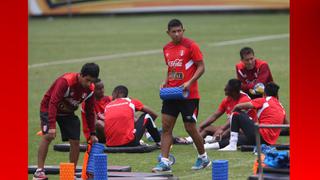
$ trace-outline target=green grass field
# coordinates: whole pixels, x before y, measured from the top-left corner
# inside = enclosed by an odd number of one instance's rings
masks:
[[[226,46],[213,46],[212,43],[267,35],[284,34],[289,33],[289,15],[283,14],[273,15],[184,15],[101,17],[65,18],[45,19],[29,19],[29,65],[66,60],[101,56],[153,50],[159,50],[170,40],[166,33],[167,22],[172,18],[180,18],[184,24],[186,30],[185,36],[195,40],[200,46],[204,56],[206,71],[199,81],[201,99],[200,104],[199,121],[205,120],[217,107],[224,96],[223,89],[228,79],[235,77],[235,65],[239,60],[239,49],[245,45],[253,47],[257,57],[268,61],[275,80],[280,86],[280,99],[289,114],[289,42],[288,38],[246,43]],[[160,113],[161,103],[159,96],[159,86],[165,76],[166,68],[161,52],[148,55],[130,56],[98,61],[101,69],[100,77],[104,81],[106,94],[109,95],[116,85],[123,84],[129,88],[129,95],[140,100]],[[65,72],[78,72],[84,62],[76,62],[72,63],[52,65],[41,67],[29,68],[28,87],[29,108],[28,113],[28,132],[29,144],[28,158],[29,164],[36,164],[37,149],[40,138],[34,134],[39,130],[39,105],[43,95],[55,78]],[[173,168],[173,174],[181,179],[211,179],[211,169],[193,172],[190,168],[196,159],[196,151],[192,145],[175,145],[172,151],[177,161]],[[252,172],[252,167],[255,156],[250,153],[236,152],[232,153],[212,151],[207,151],[211,159],[229,159],[229,179],[236,180],[246,179]],[[150,172],[151,168],[156,165],[156,159],[160,150],[151,153],[143,154],[108,154],[109,165],[130,165],[134,171],[145,172]],[[57,165],[61,162],[68,162],[68,153],[53,152],[51,145],[46,164]],[[187,135],[183,128],[180,116],[174,130],[175,135],[183,136]],[[60,132],[57,137],[52,144],[61,143]],[[215,123],[220,124],[225,123],[225,116]],[[288,142],[288,138],[281,137],[279,142]],[[59,176],[49,176],[50,179],[59,179]],[[160,119],[156,119],[157,126],[161,126]],[[82,164],[83,152],[79,160],[79,165]],[[32,179],[31,174],[28,179]]]

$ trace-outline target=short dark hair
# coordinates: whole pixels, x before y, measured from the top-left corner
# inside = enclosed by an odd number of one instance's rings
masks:
[[[88,76],[88,75],[94,78],[98,78],[99,74],[99,66],[97,64],[93,63],[87,63],[83,65],[80,73],[83,76]]]
[[[241,88],[241,81],[237,79],[230,79],[228,82],[228,86],[232,89],[229,89],[233,92],[240,92]]]
[[[120,86],[116,86],[113,91],[113,93],[116,93],[121,94],[125,97],[129,96],[128,95],[128,88],[127,87],[123,85],[118,85]]]
[[[169,21],[168,26],[168,30],[169,32],[172,27],[177,27],[181,26],[183,29],[183,25],[180,20],[176,19],[173,19]]]
[[[268,96],[278,97],[278,91],[280,88],[278,85],[273,82],[270,82],[266,84],[264,91],[267,97]]]
[[[252,48],[248,47],[245,47],[240,50],[240,55],[241,59],[243,59],[245,55],[252,54],[254,55],[254,52]]]
[[[101,80],[102,79],[98,78],[93,82],[96,84],[101,82]]]

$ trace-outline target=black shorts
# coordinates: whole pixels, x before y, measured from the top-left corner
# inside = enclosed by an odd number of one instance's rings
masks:
[[[73,114],[69,114],[71,115],[58,115],[56,118],[58,124],[60,128],[61,135],[62,141],[68,141],[69,139],[76,140],[80,140],[80,122],[79,117]],[[40,112],[41,126],[41,127],[43,134],[47,134],[49,129],[49,122],[48,113],[46,112]]]
[[[163,101],[162,110],[161,109],[162,114],[166,114],[177,118],[179,114],[180,113],[181,113],[183,121],[186,122],[196,122],[197,120],[198,113],[199,107],[199,99],[189,99],[185,100],[165,100]]]

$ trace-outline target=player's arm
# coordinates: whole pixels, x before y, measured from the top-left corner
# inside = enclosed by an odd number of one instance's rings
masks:
[[[96,138],[95,123],[95,116],[94,107],[95,99],[93,95],[85,101],[85,113],[88,127],[90,131],[90,139],[93,143],[98,141],[97,136]]]
[[[218,119],[218,118],[224,113],[218,110],[216,111],[205,120],[206,121],[201,122],[199,126],[199,130],[201,131],[205,128],[207,127]]]
[[[204,61],[200,60],[202,61],[196,61],[194,62],[197,68],[197,69],[192,78],[188,81],[183,84],[183,86],[184,90],[189,89],[191,85],[192,84],[200,78],[205,71],[205,68]]]
[[[238,80],[242,81],[241,82],[241,89],[245,91],[248,91],[249,90],[251,86],[253,87],[254,86],[249,84],[245,81],[247,80],[240,74],[240,72],[241,74],[240,69],[237,68],[237,65],[236,68],[236,72]]]
[[[144,105],[142,109],[141,110],[141,111],[149,114],[153,119],[154,120],[158,117],[157,113],[149,107]]]
[[[267,81],[269,76],[270,76],[271,72],[269,68],[268,64],[265,64],[261,65],[261,66],[259,70],[258,76],[255,82],[254,81],[254,85],[258,83],[263,83],[264,85]]]
[[[56,119],[58,103],[63,99],[64,95],[68,88],[68,85],[66,80],[64,79],[58,79],[56,82],[55,87],[52,92],[51,94],[51,98],[50,98],[48,110],[49,126],[49,130],[48,132],[52,139],[53,138],[55,137],[56,129]]]
[[[240,103],[234,106],[233,111],[232,109],[233,112],[238,111],[244,109],[250,109],[254,108],[254,105],[250,102],[246,102],[244,103]]]

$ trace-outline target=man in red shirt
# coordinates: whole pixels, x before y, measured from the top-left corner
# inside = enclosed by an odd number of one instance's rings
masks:
[[[105,96],[104,93],[104,83],[100,80],[102,79],[97,79],[95,82],[94,96],[95,98],[94,108],[95,114],[95,123],[97,136],[100,143],[105,143],[104,123],[104,110],[106,105],[112,101],[112,97],[110,96]],[[84,111],[85,107],[85,103],[82,103],[81,115],[82,117],[83,132],[86,139],[89,139],[90,135],[90,131],[87,124],[86,115]]]
[[[99,75],[99,66],[94,63],[88,63],[83,65],[80,73],[66,73],[56,79],[44,96],[41,103],[40,111],[41,129],[43,134],[38,151],[38,167],[34,175],[33,180],[40,180],[47,179],[44,170],[44,165],[50,143],[56,136],[56,122],[58,123],[61,133],[62,141],[69,141],[70,145],[70,153],[69,157],[71,162],[77,165],[79,154],[80,124],[80,120],[74,113],[80,104],[84,101],[86,105],[85,111],[87,115],[87,122],[90,133],[92,142],[97,142],[97,138],[95,134],[94,117],[94,100],[93,96],[94,86],[93,82]]]
[[[171,164],[168,158],[170,147],[172,144],[172,132],[177,118],[180,112],[181,113],[186,131],[192,138],[199,154],[196,162],[192,169],[196,170],[208,167],[211,163],[204,149],[203,140],[196,127],[197,116],[200,96],[199,97],[198,85],[197,81],[205,71],[205,67],[202,54],[198,45],[193,41],[187,38],[183,37],[184,29],[182,24],[178,19],[173,19],[168,24],[168,29],[167,33],[173,41],[164,46],[163,51],[166,65],[168,66],[167,76],[164,82],[161,86],[161,88],[166,87],[183,87],[184,91],[189,91],[190,94],[187,100],[167,100],[163,101],[162,110],[162,125],[161,148],[161,153],[162,157],[157,166],[152,169],[153,172],[171,172]]]
[[[128,89],[124,86],[121,85],[116,87],[113,91],[112,95],[113,101],[106,105],[105,110],[105,125],[104,127],[106,139],[106,146],[136,146],[140,145],[140,141],[146,129],[150,134],[156,143],[160,146],[160,134],[155,125],[154,121],[157,117],[157,114],[150,108],[146,106],[136,99],[132,99],[128,97]],[[141,111],[147,113],[141,118],[135,120],[134,116],[136,111]]]
[[[216,111],[204,121],[199,125],[199,130],[202,137],[204,138],[208,135],[209,135],[213,136],[217,141],[217,139],[222,140],[218,143],[213,144],[207,143],[205,145],[205,149],[212,149],[211,145],[220,145],[216,147],[214,147],[214,149],[218,149],[227,145],[228,145],[228,140],[230,133],[230,122],[232,115],[232,111],[235,105],[241,103],[246,102],[250,102],[251,100],[249,96],[241,91],[240,88],[241,88],[241,84],[240,80],[236,79],[230,79],[224,89],[226,97],[224,98]],[[227,116],[227,120],[225,124],[220,126],[214,126],[209,124],[211,124],[224,114],[225,112]],[[252,109],[251,109],[247,111],[247,112],[250,118],[255,119],[256,117],[256,111]]]
[[[245,47],[240,50],[240,55],[241,59],[239,63],[237,64],[236,65],[236,69],[237,77],[242,83],[242,88],[240,88],[252,98],[262,97],[263,92],[263,88],[262,87],[258,88],[257,87],[256,85],[260,83],[264,85],[268,83],[273,81],[273,78],[271,72],[267,63],[255,57],[253,49],[249,47]]]
[[[229,145],[224,148],[219,150],[226,151],[236,151],[237,149],[238,134],[240,129],[242,130],[248,140],[252,145],[256,145],[256,138],[254,122],[248,117],[248,115],[240,111],[244,109],[257,109],[257,119],[258,123],[263,124],[282,124],[286,122],[286,116],[285,111],[278,99],[278,94],[279,86],[272,82],[271,82],[266,85],[264,93],[264,97],[255,99],[250,102],[242,103],[236,105],[233,110],[234,112],[232,119]],[[261,135],[261,142],[270,145],[275,144],[280,134],[281,129],[262,128],[259,131]]]

